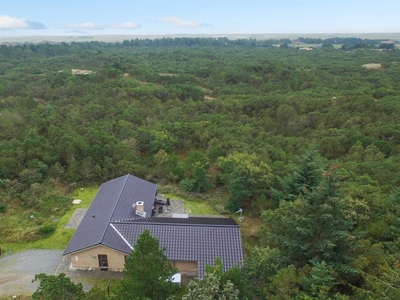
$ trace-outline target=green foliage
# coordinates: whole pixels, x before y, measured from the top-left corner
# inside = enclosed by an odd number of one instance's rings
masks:
[[[184,300],[200,300],[217,299],[221,300],[226,299],[239,300],[239,290],[235,289],[235,285],[228,280],[220,287],[220,277],[214,272],[211,273],[206,273],[202,279],[195,279],[191,281],[188,288],[189,290],[188,294],[185,295],[181,298]]]
[[[65,300],[73,300],[86,299],[82,284],[81,283],[75,284],[63,273],[57,276],[53,275],[47,275],[43,273],[35,275],[35,276],[32,282],[40,281],[39,287],[32,296],[32,300],[52,300],[56,299]]]
[[[179,184],[180,188],[184,191],[189,192],[194,192],[198,189],[197,188],[195,179],[184,179],[186,180],[181,180]]]
[[[280,251],[287,262],[299,266],[303,266],[309,262],[318,263],[326,262],[327,264],[343,274],[349,274],[354,271],[346,264],[352,260],[352,245],[357,236],[351,233],[353,223],[351,219],[348,219],[345,213],[345,203],[341,200],[340,190],[338,189],[339,181],[339,175],[337,172],[337,165],[332,165],[329,170],[324,172],[324,179],[318,188],[311,192],[306,193],[294,202],[290,202],[282,201],[280,207],[274,211],[266,211],[263,215],[263,219],[266,225],[265,238],[269,244],[279,247]]]
[[[267,299],[290,299],[299,293],[299,279],[296,273],[296,269],[293,265],[289,265],[288,267],[280,269],[270,280],[270,284],[266,287],[264,293]]]
[[[280,182],[283,188],[283,191],[279,191],[275,190],[274,196],[279,200],[293,201],[299,197],[312,192],[319,185],[322,178],[322,170],[319,166],[317,161],[318,157],[318,152],[314,149],[309,149],[300,159],[300,164],[294,168],[293,175],[284,179]]]
[[[206,272],[202,279],[195,279],[190,282],[188,288],[188,292],[181,298],[184,300],[194,300],[221,299],[219,300],[228,299],[246,299],[246,287],[243,281],[240,270],[237,267],[229,270],[223,274],[223,266],[221,260],[217,257],[214,267],[210,266],[206,266]]]
[[[191,150],[188,155],[183,164],[183,171],[184,169],[186,179],[181,180],[179,184],[182,189],[187,192],[204,192],[211,187],[210,177],[207,171],[207,167],[210,165],[205,155],[198,151]]]
[[[171,94],[175,94],[180,100],[184,101],[190,99],[194,100],[195,101],[199,101],[204,99],[204,93],[200,87],[194,86],[190,84],[175,84],[169,86],[169,91]]]
[[[117,295],[118,299],[149,299],[160,300],[165,299],[172,295],[177,291],[177,286],[170,281],[176,271],[168,260],[164,253],[165,249],[160,249],[158,240],[150,234],[150,232],[147,228],[139,237],[130,256],[127,257],[124,272],[124,277]]]
[[[241,208],[241,204],[237,198],[235,197],[230,197],[227,202],[225,206],[226,210],[230,212],[235,213]]]
[[[153,137],[153,139],[150,143],[150,149],[155,152],[161,149],[165,150],[168,153],[172,152],[175,149],[176,139],[170,132],[164,130],[158,131],[160,130],[153,130],[151,133]]]
[[[184,191],[191,192],[205,192],[210,186],[211,185],[208,178],[207,173],[205,166],[200,163],[201,162],[196,162],[193,166],[193,168],[191,172],[193,177],[191,179],[187,179],[183,180],[180,182],[180,186]]]
[[[43,237],[47,237],[51,235],[55,232],[56,226],[55,224],[46,224],[48,225],[41,226],[38,230],[39,234],[43,236]]]
[[[176,38],[132,40],[116,44],[96,42],[5,46],[0,47],[0,198],[5,207],[0,224],[0,241],[8,243],[30,242],[39,238],[38,229],[63,215],[71,204],[68,192],[76,186],[93,183],[97,184],[127,173],[165,184],[180,184],[183,190],[207,193],[207,198],[214,199],[214,185],[220,190],[228,189],[229,205],[233,207],[252,205],[254,210],[261,214],[265,209],[276,208],[279,201],[290,201],[279,212],[296,221],[295,212],[313,212],[307,201],[318,202],[314,210],[330,218],[319,204],[323,199],[324,179],[318,179],[319,165],[308,164],[305,156],[296,164],[298,153],[306,153],[310,145],[315,145],[324,164],[339,163],[346,179],[342,184],[343,215],[352,222],[350,239],[363,231],[364,240],[354,252],[359,271],[370,271],[379,259],[395,252],[399,249],[399,213],[396,202],[389,197],[399,185],[400,151],[400,110],[399,51],[376,51],[376,48],[391,48],[392,44],[375,39],[331,37],[324,39],[300,37],[299,43],[324,45],[311,51],[296,51],[290,38],[265,40],[245,39],[234,40],[221,38]],[[323,225],[322,218],[300,218],[305,224],[298,226],[300,234],[292,233],[294,240]],[[45,248],[46,242],[59,248],[70,236],[59,229],[51,237],[30,244]],[[358,274],[355,278],[340,278],[341,288],[349,282],[361,286],[362,280]],[[377,260],[368,252],[377,245],[384,246],[388,253],[380,252]],[[72,74],[71,69],[79,68],[93,71],[87,75]],[[291,264],[286,260],[280,260],[280,266],[270,277]],[[289,230],[290,221],[283,219],[282,235]],[[296,270],[300,278],[309,277],[310,271]],[[303,184],[308,175],[314,176],[315,182]],[[301,290],[298,297],[315,297],[308,291],[306,296]],[[313,267],[326,260],[305,263]],[[252,232],[251,238],[256,244],[258,233]],[[336,271],[327,259],[327,268]],[[319,245],[327,251],[330,245]],[[339,297],[331,294],[320,297]],[[337,49],[343,44],[344,52]]]
[[[254,154],[240,153],[233,153],[224,158],[223,156],[219,159],[221,167],[224,173],[223,177],[232,196],[242,202],[255,199],[264,198],[267,196],[272,180],[271,168],[264,162]]]
[[[364,273],[364,277],[365,281],[360,288],[355,287],[357,299],[396,299],[400,297],[400,274],[399,270],[400,266],[399,260],[397,256],[390,256],[388,262],[384,262],[378,265],[374,275],[372,272]]]
[[[337,276],[334,271],[332,267],[328,266],[323,260],[323,262],[314,264],[312,268],[307,277],[303,278],[301,282],[304,290],[311,296],[318,299],[325,299],[329,296],[331,289],[339,283],[335,277]]]
[[[279,249],[272,249],[268,247],[261,247],[257,246],[250,250],[249,257],[246,259],[243,270],[245,280],[248,288],[253,297],[259,298],[263,296],[265,287],[266,287],[272,277],[277,274],[278,270],[284,265]]]

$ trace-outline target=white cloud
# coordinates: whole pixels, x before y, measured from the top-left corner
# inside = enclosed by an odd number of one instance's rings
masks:
[[[29,21],[23,18],[19,18],[13,17],[6,15],[1,15],[0,18],[0,30],[4,30],[25,29],[44,29],[45,25],[41,23]]]
[[[105,28],[106,27],[102,26],[89,22],[83,22],[85,23],[80,23],[66,24],[65,27],[67,29],[73,29],[90,30],[100,30]]]
[[[119,24],[110,26],[113,28],[130,29],[136,29],[142,27],[140,26],[142,25],[131,22],[127,22]]]
[[[191,21],[185,20],[175,17],[165,17],[163,18],[159,18],[158,21],[177,27],[199,27],[206,26],[206,24],[200,21]]]
[[[102,30],[108,28],[129,29],[136,29],[142,27],[140,26],[142,25],[131,22],[127,22],[119,24],[111,25],[100,25],[90,22],[82,22],[84,23],[80,23],[66,24],[65,27],[66,29],[83,30]]]
[[[368,18],[364,16],[358,15],[354,15],[353,18],[359,20],[368,20]]]

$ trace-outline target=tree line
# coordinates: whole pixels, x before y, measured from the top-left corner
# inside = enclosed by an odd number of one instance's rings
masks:
[[[399,202],[400,128],[397,121],[400,117],[400,52],[358,48],[351,51],[334,51],[323,49],[304,51],[274,47],[248,47],[244,44],[194,46],[198,41],[194,38],[192,46],[175,45],[173,41],[158,41],[151,47],[96,42],[47,45],[0,46],[0,212],[11,221],[0,223],[0,240],[7,242],[33,241],[50,233],[45,226],[69,208],[68,191],[85,184],[98,183],[129,173],[162,185],[170,185],[189,193],[207,193],[212,198],[216,191],[227,191],[226,201],[217,207],[221,212],[234,211],[241,207],[264,224],[254,237],[244,237],[248,252],[242,272],[252,297],[274,299],[359,299],[376,295],[392,298],[397,295]],[[29,214],[35,212],[35,219],[28,222],[21,218],[12,224],[12,216]],[[185,38],[178,42],[190,43]]]

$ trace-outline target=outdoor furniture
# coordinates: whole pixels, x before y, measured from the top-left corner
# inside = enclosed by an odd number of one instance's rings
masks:
[[[164,201],[160,199],[158,199],[156,198],[154,202],[155,203],[159,205],[165,205],[165,201]]]

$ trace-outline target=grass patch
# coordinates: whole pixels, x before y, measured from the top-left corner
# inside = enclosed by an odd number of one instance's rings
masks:
[[[172,194],[164,194],[164,199],[169,198],[173,200],[180,200],[184,201],[184,208],[186,213],[196,215],[219,215],[219,213],[206,201],[202,201],[190,200],[190,199]]]
[[[100,279],[94,279],[94,284],[93,288],[97,288],[106,292],[107,292],[107,286],[109,282],[109,285],[110,295],[112,296],[114,295],[115,296],[118,289],[121,284],[122,280],[118,279],[106,279],[102,278]]]
[[[3,249],[4,253],[11,251],[12,253],[32,249],[63,249],[66,247],[75,231],[75,229],[65,228],[70,218],[77,208],[88,208],[92,201],[98,190],[98,187],[89,187],[87,188],[75,190],[71,198],[71,203],[73,199],[82,199],[81,203],[77,205],[72,205],[66,213],[60,218],[54,217],[52,221],[55,225],[46,223],[46,226],[55,228],[54,233],[47,237],[31,242],[7,243],[1,243],[0,245]],[[20,215],[18,218],[28,218]]]
[[[94,289],[97,289],[101,291],[100,294],[107,296],[108,292],[107,287],[109,284],[109,288],[110,296],[115,296],[122,281],[122,279],[118,279],[96,278],[74,277],[70,277],[71,281],[75,283],[76,284],[81,283],[83,286],[84,291],[87,292]]]
[[[239,214],[231,213],[223,213],[224,218],[225,217],[234,219],[235,221],[240,227],[243,245],[247,248],[259,244],[260,240],[260,229],[264,224],[262,220],[258,217],[252,216],[251,215],[247,209],[244,215],[244,221],[238,221]],[[180,200],[184,201],[185,208],[185,212],[195,215],[222,215],[214,207],[211,203],[212,200],[195,200],[181,195],[177,195],[170,193],[164,193],[164,199],[169,198],[175,200]],[[214,196],[214,197],[210,195],[210,199],[211,198],[219,199],[221,203],[216,205],[221,205],[224,201],[226,195],[219,193]]]

